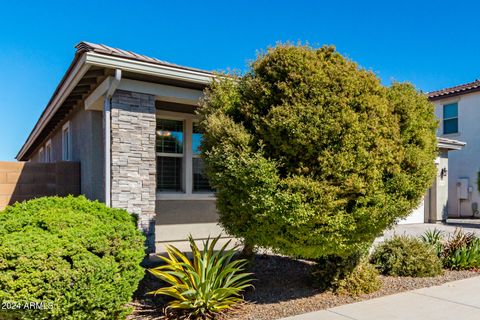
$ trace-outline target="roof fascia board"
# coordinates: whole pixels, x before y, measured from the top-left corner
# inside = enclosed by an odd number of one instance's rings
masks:
[[[18,160],[22,159],[26,152],[30,147],[31,145],[36,139],[45,125],[52,118],[54,114],[65,100],[73,89],[77,84],[90,67],[90,65],[86,63],[86,54],[83,54],[76,64],[72,71],[64,82],[60,88],[58,92],[52,100],[48,105],[44,113],[39,120],[35,126],[31,134],[15,158]]]
[[[148,94],[155,95],[158,100],[171,102],[198,106],[198,104],[203,96],[203,91],[199,90],[183,88],[174,86],[153,83],[147,82],[128,79],[122,79],[118,87],[119,90],[123,90]]]
[[[171,79],[180,80],[208,85],[215,76],[211,74],[167,66],[124,58],[106,55],[93,52],[86,52],[86,63],[97,66],[106,68],[119,69],[136,73],[163,77]]]

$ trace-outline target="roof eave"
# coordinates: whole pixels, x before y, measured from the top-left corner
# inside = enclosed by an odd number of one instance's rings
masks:
[[[104,54],[86,51],[82,54],[81,58],[75,58],[73,62],[78,59],[73,68],[69,68],[51,100],[24,144],[15,158],[20,161],[25,161],[24,157],[31,146],[55,112],[61,105],[71,91],[90,67],[94,66],[115,69],[119,69],[136,73],[189,82],[200,84],[207,85],[217,76],[208,72],[204,72],[140,61]]]
[[[439,137],[438,139],[437,137],[437,144],[438,148],[442,149],[453,150],[459,150],[463,149],[466,145],[466,142],[464,142],[456,140],[443,138]]]

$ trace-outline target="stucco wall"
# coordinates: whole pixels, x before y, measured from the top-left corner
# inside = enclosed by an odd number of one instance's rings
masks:
[[[215,237],[221,234],[226,237],[224,230],[218,224],[218,216],[215,205],[215,200],[158,200],[156,203],[156,219],[155,234],[156,252],[162,252],[164,243],[181,242],[185,241],[190,234],[196,239],[205,239],[208,237]]]
[[[480,205],[480,194],[477,185],[477,173],[480,169],[480,135],[478,130],[480,122],[480,93],[473,93],[457,97],[435,101],[436,109],[436,116],[440,121],[440,125],[438,131],[438,136],[463,141],[467,143],[463,150],[449,152],[448,175],[448,210],[449,216],[472,216],[471,203],[476,202]],[[458,119],[459,133],[453,134],[443,135],[443,125],[442,121],[443,115],[443,104],[458,102]],[[463,178],[465,177],[469,178],[469,184],[473,189],[469,196],[469,200],[462,200],[460,209],[456,184],[458,178]]]
[[[103,167],[104,163],[103,152],[103,134],[102,113],[97,111],[85,111],[81,106],[70,114],[60,126],[43,142],[42,147],[50,138],[52,146],[52,162],[62,161],[62,137],[61,133],[63,124],[70,120],[70,126],[72,142],[72,161],[76,161],[80,163],[80,171],[81,193],[90,199],[104,201],[103,180]],[[30,162],[39,162],[39,149],[37,149],[32,156]]]

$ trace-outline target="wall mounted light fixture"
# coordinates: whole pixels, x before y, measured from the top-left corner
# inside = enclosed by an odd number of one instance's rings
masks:
[[[447,170],[445,167],[441,169],[440,174],[440,178],[442,179],[447,176]]]

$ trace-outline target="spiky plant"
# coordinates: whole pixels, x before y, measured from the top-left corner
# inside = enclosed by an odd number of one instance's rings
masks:
[[[208,239],[203,244],[204,248],[201,252],[191,235],[189,241],[193,259],[189,259],[186,254],[182,252],[174,246],[170,245],[166,246],[167,257],[159,256],[166,264],[148,270],[156,277],[170,285],[148,293],[170,296],[174,299],[168,303],[167,309],[182,310],[187,318],[212,318],[216,314],[231,308],[236,304],[243,301],[242,291],[251,286],[251,273],[244,272],[247,262],[243,259],[235,259],[235,248],[227,250],[230,240],[217,251],[215,247],[220,237],[220,235],[212,240]]]
[[[422,241],[432,246],[435,250],[439,258],[442,252],[443,246],[442,242],[444,238],[444,232],[436,228],[432,229],[434,230],[430,229],[424,232],[424,233],[421,237]]]

